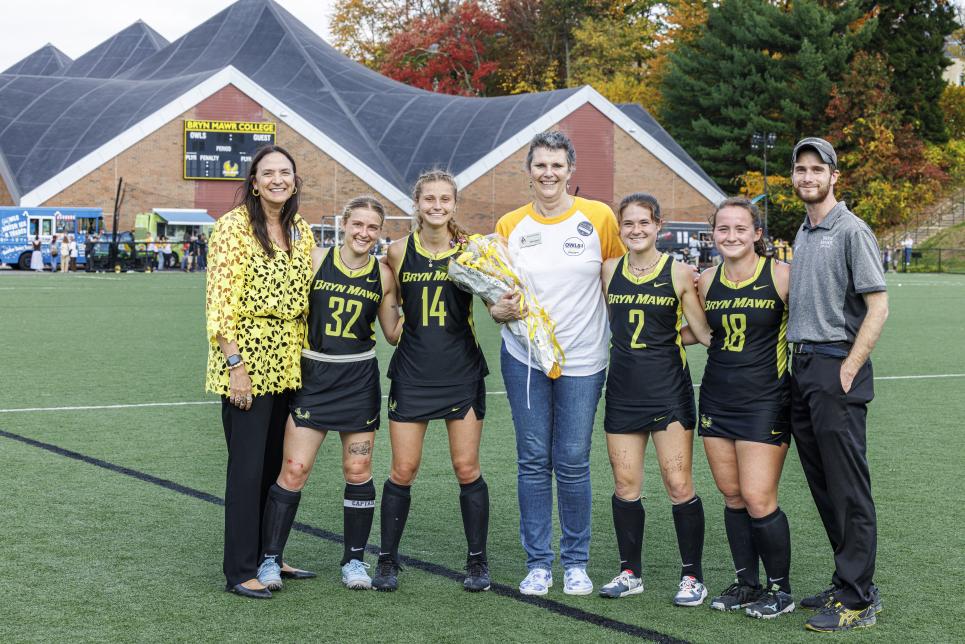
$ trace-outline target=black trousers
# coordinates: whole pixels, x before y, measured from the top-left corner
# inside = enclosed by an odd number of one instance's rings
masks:
[[[222,418],[228,451],[227,476],[225,496],[225,520],[223,568],[227,584],[232,586],[255,577],[260,560],[261,520],[269,488],[276,480],[281,469],[285,424],[289,413],[288,404],[289,392],[255,396],[250,410],[244,412],[222,396]]]
[[[859,370],[849,392],[845,393],[840,383],[841,359],[815,354],[794,354],[791,384],[791,422],[793,435],[808,484],[834,552],[835,569],[832,582],[839,590],[834,597],[850,609],[864,608],[872,602],[871,590],[875,564],[877,524],[866,452],[866,427],[867,405],[873,398],[873,372],[870,360]]]

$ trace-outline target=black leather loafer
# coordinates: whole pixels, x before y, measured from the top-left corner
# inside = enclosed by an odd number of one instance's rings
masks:
[[[241,584],[237,584],[233,586],[226,586],[226,592],[230,592],[242,596],[257,599],[268,599],[272,597],[272,593],[267,588],[259,590],[255,589],[249,589]]]
[[[296,569],[289,570],[281,569],[281,577],[284,579],[300,580],[314,578],[318,575],[311,571]]]

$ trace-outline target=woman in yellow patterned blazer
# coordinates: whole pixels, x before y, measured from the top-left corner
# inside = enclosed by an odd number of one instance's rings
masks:
[[[248,597],[269,598],[272,593],[256,579],[261,547],[260,520],[271,486],[280,471],[289,393],[301,385],[300,353],[305,330],[304,316],[311,276],[311,249],[315,245],[311,230],[298,213],[300,179],[296,174],[294,158],[280,146],[263,146],[253,158],[238,206],[217,220],[209,242],[206,300],[207,333],[209,342],[206,389],[222,396],[222,418],[228,450],[225,519],[224,572],[228,591]],[[281,573],[292,579],[315,575],[285,565]]]

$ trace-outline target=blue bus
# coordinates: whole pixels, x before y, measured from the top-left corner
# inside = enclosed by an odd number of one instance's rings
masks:
[[[59,240],[64,235],[74,235],[78,251],[77,266],[86,265],[85,244],[88,235],[104,233],[103,213],[101,208],[53,207],[32,207],[2,206],[0,210],[0,263],[8,264],[24,270],[29,269],[33,240],[39,236],[44,264],[49,265],[51,261],[50,250],[50,242],[55,235]]]

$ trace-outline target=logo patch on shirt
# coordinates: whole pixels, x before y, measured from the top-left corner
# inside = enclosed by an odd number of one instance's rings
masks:
[[[582,254],[585,249],[585,244],[583,240],[577,237],[570,237],[563,242],[563,250],[566,255],[571,256],[577,256]]]
[[[820,248],[824,249],[827,248],[832,248],[834,244],[834,236],[826,235],[821,238],[820,243]]]
[[[536,232],[526,235],[522,235],[520,238],[520,248],[525,248],[541,244],[541,232]]]
[[[594,229],[593,225],[587,221],[583,221],[578,224],[577,229],[578,233],[583,236],[587,236],[591,235]]]

